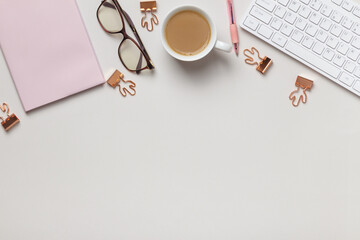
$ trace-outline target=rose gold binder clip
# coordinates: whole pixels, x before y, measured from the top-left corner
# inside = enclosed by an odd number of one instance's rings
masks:
[[[299,106],[300,102],[302,102],[305,104],[307,101],[307,96],[306,91],[311,89],[313,85],[313,81],[310,80],[302,77],[298,75],[295,85],[297,88],[297,89],[290,93],[289,98],[292,102],[292,105],[295,107]],[[295,93],[299,92],[300,88],[304,89],[303,90],[303,95],[300,96],[297,102],[296,103],[296,98]]]
[[[2,120],[1,124],[5,130],[6,131],[10,130],[10,129],[18,123],[19,123],[19,120],[15,114],[10,114],[10,110],[8,104],[4,103],[1,105],[0,106],[0,110],[8,115],[7,116],[4,120],[4,118],[0,116],[1,122]]]
[[[148,28],[146,29],[150,32],[153,31],[154,27],[154,24],[157,25],[159,24],[159,21],[157,17],[154,13],[157,9],[157,5],[156,1],[141,1],[140,4],[140,9],[143,14],[144,12],[144,15],[141,20],[141,24],[143,28]],[[151,15],[150,24],[146,20],[148,11]],[[150,26],[151,24],[151,28]]]
[[[263,59],[260,55],[259,51],[254,47],[252,47],[251,50],[247,49],[244,50],[243,53],[247,58],[245,60],[246,63],[250,65],[257,65],[257,66],[256,70],[262,73],[263,74],[266,72],[271,65],[272,64],[272,60],[266,56]],[[260,62],[256,62],[253,57],[254,54],[255,56],[255,52],[257,53],[257,57],[261,60]],[[252,55],[249,55],[250,54]]]
[[[124,73],[123,75],[120,71],[116,70],[108,80],[107,82],[110,86],[114,88],[119,87],[119,91],[123,97],[126,97],[128,92],[131,96],[134,96],[136,93],[136,89],[135,91],[136,84],[132,81],[128,80],[124,80]],[[129,89],[127,88],[127,84],[129,84]],[[121,85],[124,84],[124,86]]]

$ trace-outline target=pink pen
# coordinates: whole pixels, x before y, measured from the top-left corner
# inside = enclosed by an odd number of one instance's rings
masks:
[[[227,0],[228,9],[230,22],[230,29],[232,41],[233,42],[236,54],[237,56],[239,52],[239,44],[238,31],[235,19],[234,9],[233,4],[233,0]]]

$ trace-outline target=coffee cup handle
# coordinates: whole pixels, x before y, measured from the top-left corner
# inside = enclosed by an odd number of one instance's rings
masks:
[[[215,48],[221,50],[225,52],[231,52],[231,51],[233,47],[232,45],[221,41],[216,41]]]

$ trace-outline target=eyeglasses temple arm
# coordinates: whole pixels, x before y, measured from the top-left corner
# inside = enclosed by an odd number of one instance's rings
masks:
[[[134,24],[128,14],[120,7],[120,10],[123,14],[130,27],[134,34],[136,38],[140,45],[140,46],[149,59],[150,59],[150,58],[145,48],[143,43],[140,38],[137,32]]]
[[[103,6],[111,8],[116,10],[116,7],[113,5],[107,2],[105,2],[104,1]]]

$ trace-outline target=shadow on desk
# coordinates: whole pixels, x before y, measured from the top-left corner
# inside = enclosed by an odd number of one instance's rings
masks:
[[[213,71],[219,67],[224,68],[230,71],[231,71],[231,61],[235,59],[229,58],[229,54],[234,54],[233,52],[231,53],[225,53],[220,51],[214,50],[209,55],[202,59],[197,61],[191,62],[186,62],[178,61],[177,63],[180,69],[184,70],[184,75],[188,75],[191,74],[191,78],[187,78],[189,79],[199,81],[206,81],[207,79],[195,76],[203,76],[203,73]]]

